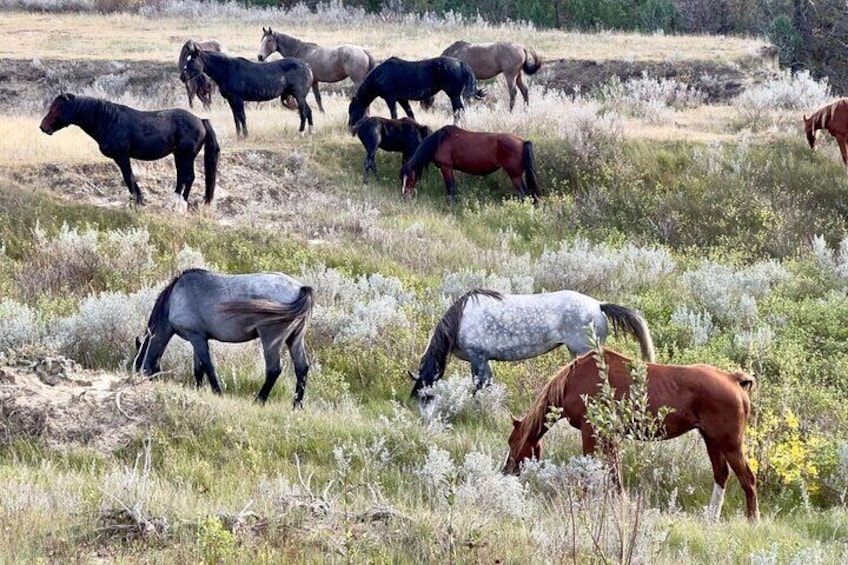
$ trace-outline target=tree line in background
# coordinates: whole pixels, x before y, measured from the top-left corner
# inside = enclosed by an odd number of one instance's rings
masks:
[[[815,78],[827,77],[837,95],[848,89],[848,4],[843,0],[524,0],[518,3],[511,0],[336,0],[348,7],[361,8],[370,13],[454,13],[473,18],[480,16],[489,22],[528,21],[540,28],[553,27],[580,31],[605,30],[676,33],[749,35],[768,37],[779,49],[780,64],[795,71],[808,68]],[[322,0],[245,0],[249,3],[290,8],[302,3],[314,9]]]

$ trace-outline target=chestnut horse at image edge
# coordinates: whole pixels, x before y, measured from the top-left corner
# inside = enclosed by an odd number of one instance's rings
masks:
[[[806,137],[811,148],[815,151],[817,143],[818,130],[825,129],[835,138],[838,144],[844,166],[848,173],[848,98],[843,98],[821,108],[808,117],[803,115]]]
[[[726,372],[705,364],[684,366],[647,363],[647,391],[650,411],[656,415],[662,406],[672,410],[664,417],[657,440],[672,439],[696,428],[704,440],[712,467],[715,483],[709,508],[710,516],[719,518],[730,468],[734,471],[746,496],[747,518],[757,522],[759,515],[755,476],[744,454],[744,440],[745,428],[751,408],[749,394],[755,383],[753,377],[743,372]],[[598,366],[597,352],[593,351],[579,357],[561,369],[545,386],[523,419],[513,419],[513,430],[509,438],[509,453],[503,472],[518,474],[522,460],[532,458],[541,459],[541,439],[550,427],[549,416],[552,407],[561,408],[560,418],[566,418],[570,425],[581,431],[583,455],[591,455],[599,447],[594,430],[587,420],[586,397],[594,397],[600,390],[602,379]],[[603,351],[610,385],[614,388],[616,399],[629,394],[632,379],[629,367],[631,359],[608,349]],[[620,486],[620,469],[611,470],[613,479]]]
[[[403,194],[407,198],[411,195],[420,178],[425,166],[432,162],[440,169],[450,200],[455,203],[456,189],[454,169],[473,175],[487,175],[502,168],[509,178],[521,198],[527,197],[528,188],[534,203],[538,203],[540,195],[536,173],[534,152],[532,143],[512,134],[506,133],[472,132],[449,124],[423,140],[411,158],[402,166],[400,174]]]

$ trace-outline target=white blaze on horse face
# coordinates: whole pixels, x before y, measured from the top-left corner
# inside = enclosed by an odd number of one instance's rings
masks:
[[[711,500],[707,512],[707,517],[713,520],[717,520],[720,518],[721,510],[723,503],[725,493],[725,489],[716,483],[713,490]]]
[[[402,193],[405,197],[407,193],[406,191],[407,177],[406,175],[405,175],[403,175],[402,180]]]

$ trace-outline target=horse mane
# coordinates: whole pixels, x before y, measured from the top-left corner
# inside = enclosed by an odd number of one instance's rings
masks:
[[[169,314],[170,298],[174,287],[180,278],[189,273],[198,272],[207,272],[206,270],[198,268],[192,268],[184,271],[172,279],[170,283],[163,289],[157,297],[150,315],[147,326],[148,330],[152,331],[160,322],[167,319]]]
[[[423,139],[421,143],[407,163],[402,167],[402,173],[411,169],[420,177],[423,168],[432,161],[437,150],[445,138],[459,128],[453,125],[449,125],[441,128],[435,132]]]
[[[95,119],[99,122],[106,118],[112,118],[117,117],[120,113],[129,107],[98,98],[86,96],[76,95],[64,101],[65,105],[69,106],[74,115],[77,120]]]
[[[814,129],[825,129],[828,122],[832,120],[837,109],[848,102],[848,98],[841,98],[816,110],[808,119]]]
[[[459,329],[462,319],[464,310],[469,300],[484,296],[499,300],[503,300],[503,295],[497,291],[477,288],[463,294],[450,306],[437,325],[423,356],[419,368],[419,375],[437,375],[438,377],[420,385],[416,389],[421,386],[428,386],[443,375],[448,356],[456,344]]]

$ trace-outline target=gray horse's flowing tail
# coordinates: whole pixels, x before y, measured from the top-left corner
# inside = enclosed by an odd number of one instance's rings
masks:
[[[219,311],[223,313],[245,316],[251,318],[250,323],[254,329],[264,326],[282,323],[288,323],[299,322],[300,329],[304,329],[311,315],[314,304],[313,289],[308,286],[302,286],[298,298],[288,304],[281,303],[265,299],[255,299],[225,302],[219,306]]]
[[[542,64],[542,58],[538,55],[534,49],[530,48],[524,48],[525,56],[525,61],[522,66],[523,71],[528,75],[533,75],[541,68]],[[534,62],[531,65],[530,60],[531,54]]]
[[[639,342],[642,355],[645,361],[650,362],[654,362],[655,358],[655,354],[653,342],[648,327],[647,323],[643,317],[634,311],[622,306],[609,303],[602,303],[600,306],[601,311],[605,314],[611,323],[614,332],[622,330],[632,335]]]
[[[217,169],[220,151],[220,147],[215,133],[208,119],[203,119],[202,121],[206,131],[206,137],[204,143],[205,190],[204,203],[209,205],[213,199],[217,178]]]

